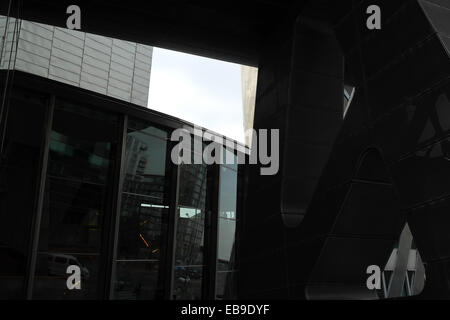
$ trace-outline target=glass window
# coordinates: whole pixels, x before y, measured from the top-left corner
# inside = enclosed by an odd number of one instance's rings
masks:
[[[204,264],[204,250],[206,201],[207,171],[207,166],[203,164],[193,165],[188,165],[182,164],[180,167],[179,196],[177,212],[177,220],[176,241],[173,292],[173,299],[190,300],[202,299],[202,287]]]
[[[100,296],[99,286],[102,272],[101,263],[105,248],[103,232],[108,232],[107,226],[112,213],[111,208],[112,176],[115,165],[116,151],[118,135],[118,117],[90,108],[61,101],[58,101],[55,108],[49,150],[49,155],[43,213],[41,224],[38,256],[34,289],[34,298],[43,299],[94,299]],[[67,268],[74,260],[81,270],[81,289],[70,289],[66,283],[68,277]],[[56,257],[52,261],[49,257]]]
[[[161,293],[158,290],[160,279],[160,264],[159,259],[155,261],[119,261],[116,263],[115,282],[114,298],[120,300],[145,300],[153,299]]]
[[[169,208],[169,186],[168,170],[171,166],[167,164],[167,132],[136,119],[130,118],[127,132],[124,167],[125,172],[121,205],[119,228],[119,236],[117,258],[115,262],[115,269],[113,295],[113,299],[156,299],[163,297],[164,287],[164,260],[167,244],[168,214]]]
[[[189,266],[175,265],[174,273],[173,294],[175,299],[180,300],[202,300],[202,286],[203,280],[204,266]]]
[[[236,250],[235,244],[236,232],[236,212],[237,190],[237,171],[234,170],[234,167],[221,166],[220,173],[219,202],[218,227],[217,258],[216,291],[216,299],[230,299],[235,298],[236,276],[235,264]]]
[[[21,92],[20,100],[12,99],[10,101],[6,131],[6,135],[0,155],[0,285],[0,299],[18,299],[24,297],[24,287],[28,250],[30,244],[31,224],[36,207],[36,197],[39,184],[38,180],[39,168],[45,123],[45,110],[44,101]]]

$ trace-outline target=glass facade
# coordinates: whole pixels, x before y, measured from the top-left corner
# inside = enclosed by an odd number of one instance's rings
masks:
[[[200,164],[173,165],[170,155],[175,142],[170,140],[171,132],[185,124],[143,108],[135,112],[127,105],[98,96],[93,97],[78,89],[75,94],[66,95],[59,85],[40,78],[46,89],[38,94],[15,84],[9,102],[9,115],[1,127],[6,133],[2,146],[0,169],[0,299],[115,299],[130,300],[177,299],[234,298],[234,278],[237,271],[234,265],[236,224],[237,167]],[[75,266],[78,271],[74,271],[68,266]]]

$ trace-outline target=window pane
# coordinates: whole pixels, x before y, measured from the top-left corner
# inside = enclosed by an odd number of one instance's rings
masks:
[[[53,177],[48,177],[46,185],[46,202],[44,205],[44,215],[41,223],[40,244],[40,252],[99,252],[102,228],[104,217],[104,209],[106,201],[106,186],[80,182],[75,180],[66,180]]]
[[[164,251],[167,228],[168,206],[159,201],[155,201],[155,199],[144,197],[124,194],[122,198],[122,207],[119,230],[119,247],[118,260],[131,259],[159,259],[162,249]]]
[[[192,208],[179,207],[178,212],[178,217],[176,241],[176,265],[188,266],[193,265],[202,265],[203,263],[204,228],[205,216],[204,211]]]
[[[222,165],[220,173],[219,206],[218,237],[217,265],[216,286],[216,297],[219,299],[231,299],[236,297],[234,291],[236,278],[235,275],[235,265],[234,267],[236,252],[235,244],[236,232],[236,212],[237,190],[237,172]]]
[[[150,196],[163,199],[167,196],[165,190],[166,157],[167,141],[145,133],[150,127],[137,132],[133,129],[128,130],[126,145],[125,174],[125,179],[123,191],[126,192]]]
[[[236,223],[236,212],[237,190],[237,172],[226,167],[222,166],[221,169],[220,181],[219,202],[218,240],[218,270],[231,270],[235,267],[231,264],[234,262],[234,251]]]
[[[207,165],[180,165],[180,177],[179,188],[180,192],[179,199],[179,203],[177,219],[176,246],[176,255],[175,266],[203,265],[203,254],[205,219],[205,212],[207,173]]]
[[[98,298],[97,296],[99,276],[98,272],[99,256],[95,255],[47,253],[48,254],[38,254],[36,270],[38,276],[35,278],[33,299],[71,300],[74,299],[94,299]],[[67,283],[68,278],[71,274],[66,273],[69,265],[77,265],[80,269],[80,277],[79,282],[77,281]],[[81,286],[80,290],[74,288],[77,283]]]
[[[204,260],[205,215],[206,210],[205,205],[206,201],[207,165],[180,165],[180,171],[179,194],[179,205],[177,209],[177,220],[175,262],[173,295],[175,299],[200,299],[202,294],[201,289],[201,285]]]
[[[0,156],[0,295],[0,299],[18,299],[24,297],[24,283],[31,229],[30,231],[32,218],[35,212],[35,198],[38,186],[37,176],[40,170],[39,165],[43,135],[45,107],[38,101],[23,101],[11,100],[5,141],[3,153],[3,160]]]
[[[174,275],[174,279],[173,290],[174,298],[178,300],[198,300],[202,299],[202,290],[203,270],[203,266],[195,267],[175,266]]]
[[[163,296],[163,273],[165,269],[164,260],[167,243],[170,179],[167,172],[170,167],[167,163],[167,132],[149,125],[142,121],[130,118],[126,141],[125,160],[124,167],[125,173],[120,215],[118,248],[116,266],[114,293],[112,299],[155,299]],[[127,261],[125,260],[147,260],[145,261]]]
[[[206,198],[207,176],[207,165],[186,165],[182,164],[180,167],[179,199],[179,204],[181,207],[201,209],[204,209],[205,205]]]
[[[237,295],[237,286],[236,288],[237,278],[236,280],[237,272],[235,271],[225,271],[221,272],[217,272],[216,277],[216,299],[236,299]]]
[[[105,224],[111,216],[111,195],[112,177],[118,132],[118,119],[112,115],[80,106],[58,101],[54,112],[50,146],[43,215],[41,225],[39,248],[41,255],[53,254],[74,257],[80,257],[79,261],[86,260],[86,266],[91,276],[99,273],[101,256],[103,255],[102,234],[105,230]],[[92,285],[82,285],[81,290],[70,290],[72,294],[66,294],[67,287],[63,278],[67,279],[68,275],[48,275],[48,261],[47,257],[39,262],[36,281],[40,284],[35,286],[35,296],[53,298],[95,298],[98,293],[97,282],[91,277],[89,281]]]
[[[59,102],[53,117],[53,126],[51,134],[48,174],[51,178],[56,177],[91,183],[105,184],[109,178],[111,170],[111,163],[113,160],[111,153],[113,143],[117,142],[117,130],[118,122],[116,118],[102,112],[89,109],[79,106],[67,105]]]
[[[159,275],[160,269],[160,265],[159,261],[155,262],[140,262],[120,261],[116,263],[116,273],[114,287],[113,299],[124,300],[151,300],[162,297],[161,279]]]

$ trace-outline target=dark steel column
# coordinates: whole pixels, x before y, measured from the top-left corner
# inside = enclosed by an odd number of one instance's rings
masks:
[[[112,214],[109,225],[108,236],[109,241],[106,243],[108,244],[105,265],[106,268],[105,277],[104,299],[111,299],[113,295],[114,285],[114,278],[116,266],[117,251],[121,206],[123,186],[123,182],[125,174],[124,169],[125,155],[128,121],[128,116],[124,115],[119,128],[120,136],[119,142],[117,146],[116,159],[118,159],[114,169],[112,200],[111,214]]]
[[[44,136],[44,140],[42,148],[41,163],[41,170],[38,181],[39,181],[38,196],[36,210],[36,214],[32,223],[31,250],[29,257],[28,270],[28,274],[26,282],[26,299],[28,300],[32,299],[32,296],[36,269],[37,255],[39,242],[40,228],[42,216],[45,193],[45,188],[47,171],[49,151],[50,137],[52,128],[53,116],[56,98],[53,94],[49,101],[46,112],[46,121],[45,126],[43,129],[45,133]]]
[[[207,172],[207,184],[206,207],[205,228],[206,234],[204,242],[205,262],[205,269],[203,283],[203,298],[207,300],[215,300],[216,269],[217,261],[217,250],[218,238],[217,240],[218,224],[219,198],[220,186],[220,165],[209,165]]]
[[[170,196],[168,224],[167,239],[167,247],[164,266],[166,266],[164,273],[165,284],[164,287],[164,298],[167,300],[172,300],[173,298],[174,265],[175,261],[176,237],[178,204],[179,188],[180,166],[174,164],[170,161],[172,168],[171,173]],[[169,152],[171,151],[174,144],[173,142],[169,142]]]

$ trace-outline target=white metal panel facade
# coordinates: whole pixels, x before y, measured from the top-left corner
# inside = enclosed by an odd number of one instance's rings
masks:
[[[13,18],[8,19],[4,16],[0,16],[0,34],[1,38],[0,47],[1,69],[15,69],[58,81],[116,98],[142,106],[147,106],[153,48],[149,46],[77,31],[47,25],[28,21],[17,21]],[[17,43],[14,30],[20,30]],[[6,32],[5,31],[8,20],[8,26]]]

